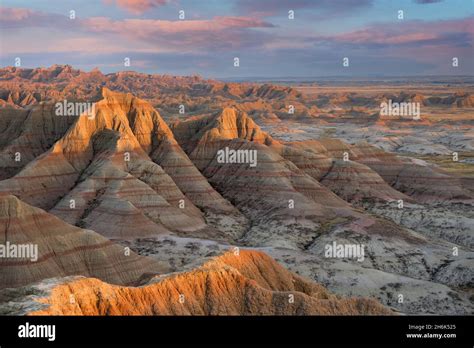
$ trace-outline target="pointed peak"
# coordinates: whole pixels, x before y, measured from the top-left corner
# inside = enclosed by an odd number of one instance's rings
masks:
[[[129,93],[124,93],[113,91],[110,89],[106,87],[103,87],[102,90],[102,96],[103,98],[108,100],[113,99],[117,99],[124,100],[127,98],[133,99],[134,97]]]
[[[137,97],[130,93],[115,91],[103,86],[102,91],[102,96],[104,100],[110,103],[118,104],[124,106],[128,109],[133,106],[134,107],[141,106],[139,107],[154,108],[145,100]]]
[[[229,106],[223,108],[221,112],[214,116],[213,125],[210,127],[215,129],[214,137],[218,134],[219,137],[227,139],[232,139],[239,138],[261,143],[269,143],[272,139],[266,132],[262,131],[260,127],[246,112],[239,110],[234,107]]]
[[[223,108],[221,112],[217,114],[217,119],[221,120],[223,122],[230,122],[235,123],[237,122],[242,123],[243,120],[244,122],[248,124],[257,128],[260,128],[255,122],[246,112],[239,110],[236,108],[232,106],[227,106]]]
[[[89,77],[100,78],[106,77],[105,76],[98,67],[94,67],[93,69],[86,73],[85,72],[85,77]]]
[[[106,98],[107,96],[111,92],[109,88],[105,87],[102,87],[101,93],[102,97]]]
[[[105,98],[111,97],[115,95],[115,92],[114,92],[108,88],[107,87],[103,87],[102,90],[102,96]]]
[[[219,115],[219,116],[224,117],[230,117],[235,118],[238,116],[238,112],[235,108],[227,106],[228,107],[224,107]]]

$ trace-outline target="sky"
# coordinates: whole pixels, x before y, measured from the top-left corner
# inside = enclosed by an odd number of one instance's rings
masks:
[[[29,0],[0,0],[0,63],[2,67],[15,65],[15,59],[20,58],[22,68],[46,67],[56,64],[68,64],[87,71],[98,68],[105,73],[128,70],[150,73],[181,75],[199,75],[212,78],[345,76],[349,77],[386,76],[474,75],[474,0]],[[295,18],[289,18],[289,11],[293,11]],[[235,58],[239,58],[239,66],[235,66]],[[453,66],[453,58],[457,58],[457,66]],[[127,57],[131,65],[124,64]]]

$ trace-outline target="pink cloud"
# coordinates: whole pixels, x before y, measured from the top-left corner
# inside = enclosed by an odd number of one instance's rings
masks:
[[[158,52],[177,50],[184,51],[193,51],[197,49],[211,49],[224,50],[237,47],[252,47],[263,44],[271,35],[265,32],[252,30],[252,29],[273,27],[272,24],[261,19],[245,16],[219,16],[209,19],[175,20],[176,21],[132,18],[120,20],[115,20],[108,17],[94,17],[71,20],[65,15],[52,14],[26,9],[0,8],[0,27],[5,29],[16,30],[23,28],[39,27],[65,31],[83,36],[89,34],[102,37],[106,40],[114,40],[114,36],[120,36],[121,42],[128,41],[127,47],[139,47],[140,42],[145,50],[154,46]]]
[[[178,48],[182,51],[192,51],[196,49],[216,49],[225,50],[231,48],[260,45],[264,43],[264,38],[268,38],[270,34],[256,31],[248,32],[254,28],[262,28],[273,27],[273,25],[260,19],[245,17],[221,16],[203,20],[181,20],[171,21],[167,20],[137,19],[114,20],[104,17],[95,17],[84,20],[81,25],[88,31],[96,33],[118,35],[134,42],[138,40],[151,44],[155,44],[157,47]]]
[[[115,4],[119,7],[124,9],[134,14],[139,14],[143,13],[152,8],[165,5],[169,1],[165,0],[104,0],[104,4],[105,3],[109,5]]]
[[[350,14],[363,9],[371,7],[373,4],[373,0],[236,0],[236,4],[235,6],[238,13],[258,15],[261,16],[271,16],[279,14],[286,14],[288,10],[292,9],[298,12],[304,12],[297,10],[312,9],[317,9],[319,13],[318,20],[325,20],[332,17]]]
[[[67,16],[49,13],[23,8],[14,8],[0,7],[0,27],[7,29],[29,27],[46,27],[51,25],[52,22],[56,27],[61,27],[72,24],[67,23]]]
[[[404,34],[389,33],[381,31],[375,31],[371,29],[369,30],[358,31],[341,35],[336,37],[337,40],[342,41],[356,43],[388,44],[400,44],[421,41],[435,39],[439,36],[434,33],[402,33]]]
[[[215,32],[223,30],[235,29],[271,27],[274,25],[261,20],[248,17],[228,17],[222,16],[207,20],[181,20],[171,21],[167,20],[137,19],[114,20],[104,17],[93,17],[83,21],[84,26],[93,31],[115,33],[123,35],[145,36],[160,33],[172,34],[175,33],[198,32]]]
[[[430,22],[420,21],[407,21],[403,23],[397,23],[389,24],[385,23],[375,24],[363,29],[347,33],[332,36],[325,39],[348,43],[361,44],[397,45],[410,44],[448,43],[457,37],[472,42],[474,38],[474,21],[472,17],[461,20],[447,20]]]
[[[33,14],[33,11],[25,8],[7,8],[1,7],[0,10],[0,20],[3,21],[18,21],[23,20],[29,17]]]

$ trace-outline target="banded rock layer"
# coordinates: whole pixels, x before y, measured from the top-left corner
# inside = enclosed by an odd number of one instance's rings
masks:
[[[245,220],[233,206],[219,195],[195,167],[176,142],[173,135],[158,113],[147,103],[128,94],[114,93],[104,88],[102,100],[95,104],[95,118],[80,116],[61,139],[40,156],[31,160],[24,168],[11,178],[0,182],[0,191],[12,193],[28,203],[46,209],[71,224],[92,229],[108,237],[126,239],[175,232],[189,232],[206,228],[203,213],[226,213],[240,220]],[[62,118],[52,114],[51,119]]]
[[[129,252],[93,231],[79,228],[68,224],[53,215],[24,203],[14,196],[10,195],[0,195],[0,244],[12,246],[31,245],[38,247],[37,260],[32,262],[32,258],[0,257],[0,288],[13,288],[33,283],[43,279],[73,275],[81,275],[95,277],[114,284],[137,284],[145,274],[151,275],[164,272],[167,268],[154,260]]]
[[[154,280],[151,284],[137,288],[112,286],[95,279],[77,279],[54,287],[46,297],[40,300],[47,308],[29,312],[30,315],[359,315],[392,314],[391,310],[381,305],[375,300],[363,298],[341,298],[328,292],[325,288],[289,272],[264,253],[253,251],[241,251],[239,255],[228,253],[214,259],[192,271]],[[71,294],[75,300],[73,304],[70,300]]]

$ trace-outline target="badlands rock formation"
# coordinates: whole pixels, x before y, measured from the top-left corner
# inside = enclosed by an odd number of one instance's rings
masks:
[[[81,275],[95,277],[111,283],[124,285],[135,284],[146,274],[152,275],[166,271],[166,267],[151,259],[133,253],[90,230],[85,230],[68,224],[53,215],[24,203],[14,196],[10,195],[0,195],[0,224],[2,231],[0,235],[0,243],[4,245],[30,245],[37,246],[37,254],[34,258],[0,258],[0,288],[13,288],[33,283],[43,279],[73,275]]]
[[[0,190],[15,194],[24,201],[48,210],[70,223],[93,229],[108,237],[128,238],[158,234],[173,231],[195,231],[206,227],[200,210],[194,205],[211,210],[231,213],[239,217],[238,212],[214,190],[193,165],[174,140],[173,135],[158,113],[146,103],[130,95],[116,94],[104,89],[104,99],[96,103],[95,118],[79,117],[62,138],[40,157],[32,161],[16,175],[0,183]],[[150,156],[163,166],[153,162]]]
[[[312,88],[222,82],[193,77],[160,76],[126,72],[105,75],[97,70],[86,73],[65,65],[42,69],[0,68],[0,189],[5,242],[36,242],[46,259],[28,265],[17,260],[0,260],[5,265],[0,272],[6,288],[0,301],[50,313],[79,313],[78,306],[61,305],[71,291],[87,313],[168,314],[241,314],[264,313],[301,314],[372,313],[370,302],[336,299],[318,287],[298,279],[259,253],[242,253],[248,265],[236,263],[229,255],[201,265],[212,256],[218,256],[233,246],[262,250],[294,272],[316,281],[338,295],[369,297],[405,313],[461,314],[473,312],[474,176],[471,153],[474,149],[470,103],[472,91],[439,90],[436,85],[404,93],[376,86],[374,92],[363,90]],[[418,102],[423,105],[421,121],[379,117],[379,102],[387,100]],[[56,101],[96,102],[94,115],[59,116],[54,113]],[[325,247],[334,243],[365,246],[363,259],[326,257]],[[230,161],[220,155],[224,149],[255,155],[255,163]],[[47,288],[48,309],[36,307],[24,294],[36,294]],[[297,291],[298,306],[290,307],[283,301],[290,291]],[[130,288],[112,286],[144,284],[153,274],[162,275],[144,287]],[[174,295],[181,290],[190,301],[176,304]],[[122,256],[126,245],[134,251],[124,260]],[[130,306],[130,298],[141,304],[136,310]],[[396,300],[401,293],[406,300],[403,304]],[[73,275],[98,278],[66,278]],[[452,161],[454,150],[460,159]],[[258,270],[246,273],[255,264]],[[109,294],[108,303],[100,294]]]
[[[0,119],[0,130],[2,137],[0,140],[0,179],[4,179],[12,176],[22,169],[25,165],[50,148],[57,140],[64,135],[75,119],[74,117],[56,117],[53,112],[53,105],[49,104],[40,104],[39,106],[29,110],[7,108],[2,110],[2,116]]]
[[[27,313],[20,314],[39,315],[373,315],[378,314],[389,315],[393,312],[372,299],[356,298],[341,298],[329,292],[323,287],[311,282],[288,271],[262,252],[243,251],[237,255],[230,252],[207,262],[193,271],[154,279],[148,285],[141,287],[127,287],[113,286],[93,278],[78,278],[50,286],[48,290],[36,295],[34,303],[12,303],[9,309],[28,308]],[[0,292],[0,297],[7,295]]]

